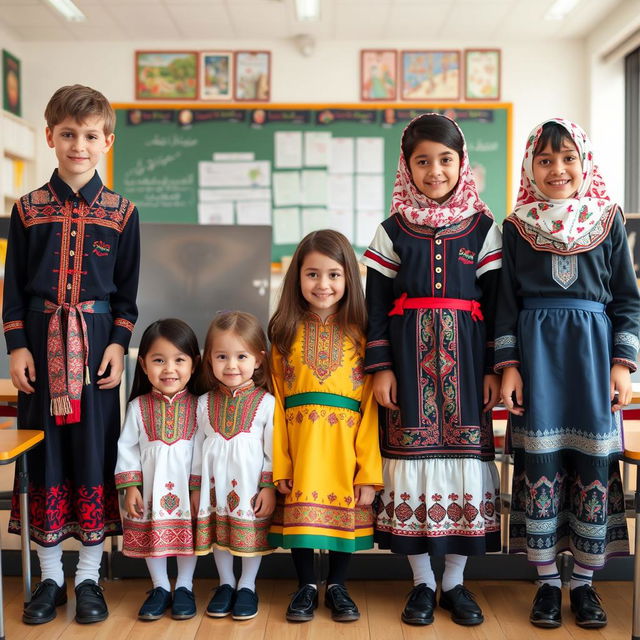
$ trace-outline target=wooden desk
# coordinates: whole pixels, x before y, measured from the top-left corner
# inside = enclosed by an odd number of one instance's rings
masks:
[[[35,446],[44,439],[44,432],[37,430],[15,430],[0,431],[0,464],[8,464],[17,460],[18,466],[18,481],[20,504],[22,555],[23,580],[25,603],[30,600],[30,554],[29,531],[28,492],[28,479],[25,453]],[[1,552],[0,547],[0,640],[5,639],[4,628],[3,599],[2,585]]]
[[[17,403],[18,395],[18,391],[11,381],[10,379],[0,378],[0,403]],[[639,397],[640,395],[640,388],[639,390]]]

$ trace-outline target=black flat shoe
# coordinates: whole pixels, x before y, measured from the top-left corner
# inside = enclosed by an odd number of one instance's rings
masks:
[[[206,614],[211,617],[224,617],[228,615],[232,612],[236,592],[235,589],[228,584],[222,584],[217,587],[206,609]]]
[[[562,621],[561,613],[562,599],[562,592],[560,588],[546,584],[542,584],[537,591],[532,606],[529,620],[533,625],[544,628],[556,628],[560,626]]]
[[[192,618],[196,615],[196,606],[194,594],[193,592],[185,587],[180,587],[174,590],[172,609],[172,618],[178,620],[184,620]]]
[[[138,613],[138,618],[141,620],[152,621],[160,619],[171,605],[172,597],[170,592],[161,587],[156,587],[147,592],[148,596],[141,607]]]
[[[75,587],[76,601],[76,612],[75,621],[81,624],[88,624],[103,621],[108,617],[108,611],[106,603],[103,596],[102,589],[95,581],[88,579],[83,581]]]
[[[436,602],[436,594],[432,589],[427,587],[425,583],[421,583],[413,588],[409,594],[404,610],[402,611],[401,618],[406,624],[417,625],[428,625],[433,623],[434,619],[434,610]]]
[[[33,625],[46,623],[52,620],[56,617],[56,607],[64,605],[67,601],[66,583],[60,588],[53,579],[46,579],[36,585],[32,595],[31,601],[25,605],[22,618],[24,623]]]
[[[317,588],[309,584],[301,587],[293,596],[288,607],[286,614],[286,619],[293,622],[304,622],[312,620],[314,616],[314,611],[318,605],[318,593]]]
[[[360,613],[355,603],[351,598],[345,586],[340,584],[335,584],[327,589],[325,595],[325,605],[331,610],[332,620],[339,622],[350,622],[360,619]]]
[[[467,626],[474,626],[482,623],[484,619],[481,609],[475,600],[473,594],[461,584],[457,584],[453,589],[446,591],[442,591],[440,595],[440,606],[445,609],[451,611],[451,619],[457,624]]]
[[[606,626],[607,622],[607,616],[601,605],[601,601],[600,597],[591,585],[584,585],[570,591],[571,609],[575,616],[575,620],[577,625],[584,628],[598,628]]]
[[[257,593],[247,588],[242,588],[237,591],[235,601],[232,612],[232,618],[235,620],[248,620],[253,618],[257,615],[258,609],[258,597]]]

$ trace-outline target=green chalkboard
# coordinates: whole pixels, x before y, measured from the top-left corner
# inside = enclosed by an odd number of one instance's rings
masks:
[[[109,160],[109,184],[137,204],[143,222],[197,222],[211,215],[222,224],[274,224],[272,255],[274,262],[292,253],[300,236],[313,225],[334,226],[350,235],[356,251],[365,249],[374,220],[388,214],[403,128],[415,116],[430,110],[453,116],[463,129],[482,196],[499,220],[504,219],[510,200],[511,104],[500,104],[410,105],[247,105],[209,106],[205,104],[173,105],[114,105],[117,117],[116,141]],[[322,155],[323,144],[333,144],[350,138],[347,148],[354,156],[351,168],[337,168],[329,153]],[[366,185],[379,186],[379,198],[367,198]],[[300,183],[298,202],[289,182]],[[330,191],[338,195],[326,201],[327,177]],[[368,142],[373,144],[371,157],[365,157]],[[345,172],[338,181],[328,173]],[[348,190],[337,193],[346,183]],[[349,189],[352,194],[349,211]]]

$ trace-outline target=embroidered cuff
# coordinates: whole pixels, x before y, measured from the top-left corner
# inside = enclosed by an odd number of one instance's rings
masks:
[[[200,490],[201,486],[201,476],[195,475],[190,475],[189,480],[189,490],[193,491],[194,490]]]
[[[143,475],[141,471],[128,471],[115,474],[115,482],[117,490],[121,490],[126,488],[130,486],[142,486]]]
[[[630,372],[634,373],[637,369],[637,362],[623,358],[614,357],[612,360],[612,365],[619,364],[629,368]]]
[[[7,354],[16,349],[27,347],[27,343],[26,334],[24,328],[24,321],[20,320],[15,321],[5,322],[3,326],[4,330],[5,339],[7,347]]]
[[[367,341],[365,355],[365,365],[364,370],[368,373],[392,368],[393,362],[390,341],[386,339]]]
[[[518,360],[507,360],[505,361],[499,362],[495,364],[493,369],[495,373],[501,373],[502,369],[512,366],[519,367],[521,362]]]
[[[273,475],[271,471],[266,472],[262,472],[260,477],[259,488],[274,488],[277,486],[273,482]]]
[[[119,344],[125,349],[125,355],[128,351],[128,347],[132,336],[133,324],[123,319],[116,319],[113,324],[109,340],[110,345],[111,343]]]
[[[514,335],[504,335],[495,339],[493,344],[496,351],[499,350],[509,348],[517,348],[517,337]]]

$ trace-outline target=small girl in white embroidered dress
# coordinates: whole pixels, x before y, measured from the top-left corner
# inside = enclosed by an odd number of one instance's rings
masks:
[[[198,427],[192,466],[192,477],[201,488],[192,492],[192,510],[197,513],[195,551],[200,556],[212,550],[220,582],[205,612],[212,617],[222,617],[232,614],[233,619],[244,620],[257,616],[258,602],[255,583],[262,556],[273,551],[266,539],[275,505],[275,487],[272,481],[272,444],[274,397],[269,393],[271,386],[266,337],[258,321],[252,314],[236,311],[219,313],[211,324],[206,338],[202,373],[203,385],[211,390],[198,399]],[[233,569],[233,555],[242,557],[242,573],[237,585]]]
[[[198,341],[192,329],[183,321],[176,319],[164,319],[152,323],[145,331],[141,340],[137,365],[125,420],[118,444],[118,456],[115,474],[116,488],[125,491],[123,523],[124,534],[123,553],[129,557],[145,557],[154,587],[139,611],[138,618],[145,620],[157,620],[171,606],[173,619],[187,619],[195,616],[196,608],[192,588],[193,575],[197,559],[194,554],[192,516],[190,509],[189,478],[196,425],[197,396],[193,392],[200,361]],[[172,599],[166,561],[169,556],[177,556],[178,574],[175,591]]]

